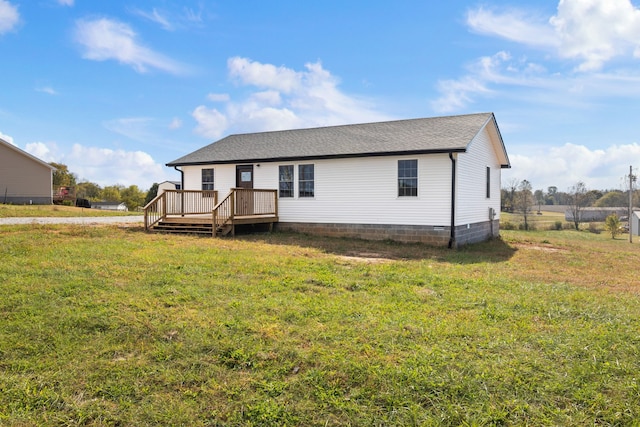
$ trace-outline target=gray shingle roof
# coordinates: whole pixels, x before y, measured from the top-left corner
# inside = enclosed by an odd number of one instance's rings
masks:
[[[475,114],[359,124],[303,129],[232,135],[226,137],[167,164],[173,166],[206,164],[243,163],[274,161],[287,161],[307,159],[334,158],[448,152],[463,152],[472,140],[494,116],[490,113]]]

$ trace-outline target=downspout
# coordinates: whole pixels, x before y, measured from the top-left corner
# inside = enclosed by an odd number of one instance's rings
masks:
[[[181,204],[180,202],[181,207],[180,208],[182,216],[184,217],[184,172],[180,169],[178,169],[178,166],[174,166],[174,169],[179,172],[180,172],[181,176],[181,181],[180,179],[181,185]]]
[[[452,165],[451,188],[451,207],[450,230],[450,237],[448,245],[449,249],[455,248],[455,209],[456,205],[455,200],[455,190],[456,184],[455,180],[456,176],[456,159],[451,151],[449,153],[449,157],[451,161]]]

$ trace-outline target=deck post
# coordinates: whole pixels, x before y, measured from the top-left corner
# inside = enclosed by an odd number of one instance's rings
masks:
[[[163,192],[162,202],[162,206],[161,209],[162,209],[161,218],[162,219],[166,218],[167,212],[167,191]]]
[[[212,237],[217,237],[217,224],[216,226],[217,218],[217,213],[215,209],[212,212]]]
[[[274,203],[275,211],[274,213],[277,217],[278,215],[278,197],[277,190],[275,190],[273,191],[274,199]]]
[[[230,195],[230,201],[231,205],[230,212],[230,217],[232,229],[232,237],[236,238],[235,237],[235,213],[236,209],[235,204],[235,198],[236,190],[238,189],[233,189],[232,193]]]

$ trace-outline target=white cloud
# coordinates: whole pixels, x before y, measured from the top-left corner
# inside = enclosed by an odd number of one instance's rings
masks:
[[[212,94],[208,96],[209,100],[216,102],[225,102],[224,108],[212,108],[202,105],[195,108],[192,115],[197,122],[196,132],[208,138],[218,138],[230,130],[236,132],[249,132],[319,126],[325,126],[337,124],[387,120],[391,117],[375,110],[367,101],[345,94],[338,88],[339,80],[318,63],[307,63],[303,72],[286,67],[260,63],[247,58],[235,57],[228,60],[229,77],[238,85],[258,88],[241,101],[231,100],[228,95]]]
[[[549,20],[561,40],[561,55],[565,57],[582,59],[583,61],[578,68],[582,71],[595,70],[600,69],[606,61],[618,56],[623,56],[632,51],[637,58],[640,51],[640,10],[632,5],[629,0],[588,1],[580,0],[564,0],[559,3],[557,15]]]
[[[203,20],[202,16],[203,14],[203,6],[200,2],[200,6],[198,11],[195,10],[191,8],[183,8],[184,12],[185,18],[188,21],[192,23],[201,23]]]
[[[142,188],[148,188],[154,182],[160,182],[167,179],[166,172],[161,164],[156,163],[150,155],[141,151],[114,150],[95,147],[90,147],[74,144],[69,154],[64,157],[64,163],[81,178],[87,179],[102,186],[120,184],[125,186],[138,185]]]
[[[227,117],[216,109],[209,109],[202,105],[197,107],[192,113],[192,115],[198,124],[195,130],[197,133],[208,138],[217,139],[225,132],[228,127],[228,122]]]
[[[25,151],[43,161],[48,162],[56,162],[56,157],[55,153],[57,150],[57,146],[51,142],[49,147],[47,144],[41,142],[27,143],[24,151]]]
[[[490,91],[482,80],[474,76],[466,76],[457,80],[443,80],[438,82],[437,88],[441,95],[438,99],[432,101],[431,105],[434,110],[440,113],[448,113],[462,109],[473,102],[475,95],[480,94],[486,94]]]
[[[9,143],[13,145],[16,145],[14,141],[13,137],[12,137],[1,132],[0,133],[0,139],[4,140],[4,141]]]
[[[148,12],[138,9],[133,9],[132,12],[142,17],[160,25],[164,30],[171,31],[175,30],[175,27],[163,13],[159,11],[154,7],[150,12]]]
[[[532,19],[528,12],[521,10],[515,10],[496,12],[480,7],[467,13],[467,24],[471,29],[480,33],[497,36],[505,39],[539,48],[552,49],[561,57],[580,61],[577,71],[591,71],[601,69],[605,63],[617,57],[640,57],[640,10],[633,5],[630,0],[560,0],[556,15],[548,18],[546,22],[536,17]]]
[[[58,2],[60,5],[67,6],[73,6],[74,4],[74,0],[58,0]]]
[[[80,20],[76,22],[75,37],[76,42],[84,48],[83,57],[87,59],[99,61],[116,60],[123,64],[132,66],[136,71],[143,73],[153,68],[175,74],[182,74],[187,71],[185,67],[175,61],[142,45],[137,40],[138,36],[129,25],[110,19],[102,18],[91,20]]]
[[[500,12],[495,12],[482,7],[473,10],[469,10],[466,17],[467,23],[471,29],[479,33],[484,34],[494,35],[514,41],[530,45],[542,47],[556,47],[560,44],[552,28],[540,18],[532,18],[532,15],[523,10],[513,9]]]
[[[56,90],[49,86],[44,86],[42,87],[38,87],[35,89],[38,93],[39,92],[45,93],[51,95],[56,95],[58,94]]]
[[[461,110],[481,96],[495,96],[498,91],[491,86],[499,85],[524,88],[554,88],[558,86],[557,78],[551,78],[544,67],[530,62],[525,59],[513,59],[509,53],[502,51],[492,56],[482,57],[467,66],[468,74],[457,79],[442,80],[437,83],[437,90],[441,93],[440,97],[431,102],[431,108],[440,113],[448,113]]]
[[[77,175],[79,179],[94,182],[101,186],[120,184],[126,186],[137,185],[142,189],[149,188],[153,182],[160,182],[172,178],[163,165],[156,163],[148,153],[140,151],[115,150],[104,148],[84,146],[79,144],[74,144],[70,150],[61,150],[54,142],[34,142],[26,145],[25,151],[46,162],[55,162],[67,165],[70,171]]]
[[[0,0],[0,35],[8,32],[14,29],[19,23],[20,17],[17,6],[13,5],[13,4],[6,0]]]
[[[625,70],[608,72],[567,74],[552,72],[539,64],[530,62],[525,58],[514,58],[506,52],[499,52],[495,55],[480,58],[467,66],[467,73],[456,79],[440,80],[437,84],[437,89],[440,95],[430,103],[433,110],[439,113],[449,113],[461,111],[484,98],[495,99],[499,101],[512,100],[519,104],[537,105],[546,110],[552,107],[569,107],[576,110],[586,110],[604,99],[618,98],[635,100],[640,94],[640,76],[631,71]]]
[[[262,88],[272,88],[287,93],[292,92],[295,88],[300,86],[303,74],[283,66],[277,67],[271,64],[263,64],[256,61],[252,61],[248,58],[234,57],[228,60],[228,66],[229,74],[232,78],[236,78],[240,84],[254,86]]]
[[[503,171],[503,182],[507,182],[512,177],[519,180],[526,179],[531,182],[534,188],[545,189],[550,186],[557,186],[559,190],[566,191],[572,185],[579,181],[584,181],[589,188],[603,190],[607,189],[622,188],[623,178],[628,172],[631,160],[640,158],[640,144],[613,145],[606,148],[593,150],[581,145],[567,143],[558,147],[550,147],[542,151],[525,154],[510,154],[512,169]]]
[[[183,124],[183,121],[180,119],[176,117],[174,118],[173,118],[168,127],[171,130],[176,130],[181,128]]]
[[[229,94],[221,94],[211,93],[207,95],[207,99],[214,102],[226,102],[230,100],[230,98]]]

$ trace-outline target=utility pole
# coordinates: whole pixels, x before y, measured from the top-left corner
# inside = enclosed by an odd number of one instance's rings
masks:
[[[632,166],[630,166],[629,181],[629,209],[628,214],[629,236],[629,243],[633,243],[633,237],[632,239],[633,231],[633,184],[637,178],[633,174],[632,170]]]

